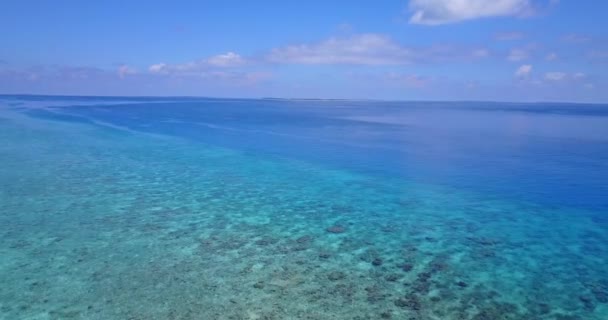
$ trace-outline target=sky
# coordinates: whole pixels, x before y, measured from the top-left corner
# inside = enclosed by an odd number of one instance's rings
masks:
[[[0,93],[88,95],[320,98],[406,100],[451,100],[608,102],[608,0],[365,0],[351,1],[333,0],[266,0],[134,1],[3,0],[0,14]]]

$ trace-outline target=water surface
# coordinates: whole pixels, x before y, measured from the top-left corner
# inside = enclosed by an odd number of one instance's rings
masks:
[[[0,319],[554,319],[608,319],[608,142],[608,105],[282,100],[1,96],[0,101],[0,293]]]

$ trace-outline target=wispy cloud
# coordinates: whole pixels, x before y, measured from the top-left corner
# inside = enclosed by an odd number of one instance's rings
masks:
[[[404,71],[374,72],[369,70],[362,72],[348,72],[344,75],[351,81],[364,86],[369,85],[370,82],[381,84],[383,88],[394,89],[401,89],[405,88],[412,89],[421,89],[429,87],[434,80],[432,77]]]
[[[44,81],[42,80],[54,81],[75,82],[101,78],[108,79],[117,77],[117,74],[99,68],[91,67],[67,66],[35,66],[23,69],[18,69],[12,68],[8,69],[0,69],[0,74],[6,79],[10,79],[16,81]]]
[[[227,53],[218,55],[210,57],[206,61],[207,64],[218,67],[232,67],[244,65],[246,61],[240,55],[233,52],[229,52]]]
[[[234,52],[228,52],[189,62],[171,64],[162,62],[150,65],[147,69],[147,75],[179,80],[188,79],[195,82],[203,81],[208,83],[214,81],[216,85],[223,84],[227,84],[239,86],[247,85],[248,86],[260,83],[272,78],[272,73],[265,70],[256,70],[250,67],[251,61]]]
[[[566,79],[567,74],[563,72],[549,72],[545,74],[545,80],[554,81],[560,81]]]
[[[544,74],[544,79],[547,85],[556,85],[561,86],[565,85],[571,87],[580,87],[584,88],[588,90],[596,88],[597,81],[593,79],[593,77],[585,73],[581,72],[568,73],[564,72],[548,72]]]
[[[415,63],[458,61],[473,60],[488,57],[490,53],[489,49],[483,48],[462,47],[450,45],[439,45],[424,47],[413,47],[402,45],[386,35],[376,34],[358,34],[345,37],[334,37],[315,43],[293,45],[272,49],[264,58],[265,62],[286,64],[337,65],[341,64],[352,65],[403,65]]]
[[[591,61],[596,62],[608,62],[608,50],[592,50],[587,53],[587,56]]]
[[[494,0],[490,1],[486,0],[410,0],[409,5],[409,9],[412,14],[409,21],[413,24],[432,25],[439,25],[481,18],[504,16],[515,16],[519,17],[529,15],[535,12],[534,8],[529,0]]]
[[[515,76],[519,78],[527,78],[530,74],[532,71],[532,65],[528,65],[530,64],[526,65],[523,65],[518,68],[515,73]]]
[[[586,74],[581,72],[576,72],[578,73],[573,74],[573,78],[576,80],[580,80],[588,78]]]
[[[561,39],[563,42],[574,43],[585,43],[591,41],[591,37],[585,35],[573,33],[569,33],[562,36]]]
[[[164,63],[158,63],[150,66],[149,65],[148,71],[151,73],[163,73],[166,69],[167,71],[167,65]]]
[[[471,54],[473,57],[484,58],[490,56],[490,53],[488,49],[476,49],[472,51]]]
[[[308,44],[293,45],[274,49],[266,56],[266,60],[275,63],[310,64],[341,64],[364,65],[398,65],[411,63],[415,56],[415,52],[411,49],[400,45],[387,36],[376,34],[361,34],[352,36],[345,38],[331,38],[321,42]]]
[[[263,71],[243,71],[229,70],[227,71],[212,71],[204,73],[199,75],[202,79],[209,80],[220,81],[224,83],[230,83],[236,85],[255,85],[272,78],[272,73]]]
[[[394,84],[401,85],[408,87],[419,88],[425,87],[430,81],[430,78],[423,76],[415,74],[410,74],[394,72],[390,72],[384,75],[385,79]]]
[[[117,73],[118,75],[121,79],[127,77],[125,76],[137,74],[137,70],[134,68],[127,65],[122,65],[118,67]]]
[[[44,68],[38,67],[34,67],[32,68],[23,69],[5,68],[0,68],[0,78],[6,79],[10,81],[37,81],[45,72]]]
[[[528,59],[529,55],[528,51],[524,49],[518,48],[513,48],[509,53],[507,57],[508,62],[509,61],[516,62],[522,61]]]
[[[561,72],[549,72],[545,73],[544,79],[550,81],[563,81],[567,80],[572,81],[580,81],[587,80],[587,74],[586,74],[582,72],[571,73]]]
[[[570,73],[561,71],[555,71],[545,72],[538,75],[534,75],[532,65],[523,65],[516,69],[514,74],[521,84],[529,84],[546,87],[569,86],[572,88],[588,87],[590,85],[594,86],[593,79],[583,72],[574,72]]]
[[[84,67],[62,66],[64,67],[50,68],[46,68],[43,74],[50,77],[57,77],[61,79],[68,80],[87,80],[92,78],[105,77],[109,76],[108,72],[102,69],[93,67]]]
[[[501,32],[494,35],[494,39],[496,40],[503,41],[508,41],[519,40],[524,38],[524,34],[521,32]]]
[[[552,52],[548,54],[547,55],[545,58],[547,61],[554,61],[558,59],[558,55],[556,53]]]
[[[247,61],[242,57],[240,55],[233,52],[228,52],[226,53],[213,56],[195,61],[177,64],[157,63],[149,66],[148,71],[155,74],[174,75],[205,75],[209,73],[209,71],[220,69],[237,67],[245,65]]]

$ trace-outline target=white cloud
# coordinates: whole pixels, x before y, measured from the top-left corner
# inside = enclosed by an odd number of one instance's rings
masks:
[[[362,34],[353,36],[346,38],[333,38],[317,43],[311,44],[293,45],[274,49],[267,55],[266,59],[271,62],[282,63],[313,64],[349,64],[372,65],[405,64],[410,63],[414,56],[413,50],[403,47],[396,43],[390,38],[386,36],[377,34]]]
[[[208,58],[206,62],[210,65],[220,67],[230,67],[242,65],[246,62],[240,55],[233,52],[229,52],[227,53],[218,55]]]
[[[586,78],[586,74],[581,72],[576,72],[578,73],[573,74],[573,78],[576,80],[581,80]]]
[[[117,71],[118,75],[121,79],[127,76],[128,75],[132,75],[137,73],[137,70],[133,68],[126,65],[120,65]]]
[[[562,72],[549,72],[545,74],[545,80],[554,81],[560,81],[566,79],[567,75],[566,73]]]
[[[588,75],[582,72],[569,73],[563,72],[547,72],[549,73],[545,73],[544,78],[545,80],[555,82],[563,81],[567,81],[570,83],[581,83],[587,80],[588,80]]]
[[[439,45],[427,47],[409,47],[401,45],[388,36],[380,34],[358,34],[345,37],[334,37],[316,43],[293,45],[272,49],[264,58],[266,62],[294,64],[338,64],[361,65],[401,65],[419,62],[437,62],[474,60],[489,56],[490,52],[484,48],[472,48],[443,45]]]
[[[187,75],[195,75],[208,74],[208,71],[218,69],[228,68],[240,66],[246,64],[246,60],[239,55],[233,52],[230,52],[213,56],[203,59],[180,64],[171,64],[161,63],[150,65],[148,68],[149,73],[158,74]]]
[[[409,21],[413,24],[434,25],[438,25],[480,18],[503,16],[523,16],[531,14],[534,10],[529,0],[410,0],[409,5],[409,10],[413,13]]]
[[[532,65],[522,65],[516,70],[515,75],[516,77],[520,78],[524,78],[528,77],[532,70]]]
[[[228,53],[216,55],[198,60],[189,62],[173,64],[161,63],[153,64],[148,67],[149,74],[178,79],[186,78],[190,80],[205,81],[210,81],[214,83],[244,86],[252,86],[272,78],[272,74],[270,72],[255,70],[251,70],[251,68],[241,68],[250,66],[249,61],[238,54],[233,52],[226,52]]]
[[[522,49],[512,49],[507,57],[507,60],[514,62],[522,61],[527,59],[529,55],[527,51]]]
[[[157,63],[159,64],[154,64],[149,67],[148,70],[151,73],[163,73],[163,69],[164,71],[167,65],[163,63]]]
[[[257,57],[245,57],[233,52],[229,52],[189,62],[176,64],[159,63],[148,66],[148,72],[152,74],[165,75],[200,75],[212,70],[220,70],[230,68],[240,69],[239,67],[261,66],[271,64],[337,65],[404,65],[414,63],[424,63],[428,62],[437,63],[459,61],[473,61],[490,56],[490,52],[487,48],[448,45],[437,45],[425,47],[408,47],[397,42],[387,35],[367,33],[330,38],[319,42],[289,45],[272,49],[265,54]]]
[[[549,61],[553,61],[558,59],[558,55],[557,54],[552,52],[553,53],[549,53],[546,57],[546,60]]]

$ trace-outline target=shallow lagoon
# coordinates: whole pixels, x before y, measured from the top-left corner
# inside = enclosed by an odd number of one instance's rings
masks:
[[[3,96],[0,106],[0,318],[13,319],[477,319],[608,319],[608,129],[608,106],[551,104],[452,103],[195,99],[152,99]]]

